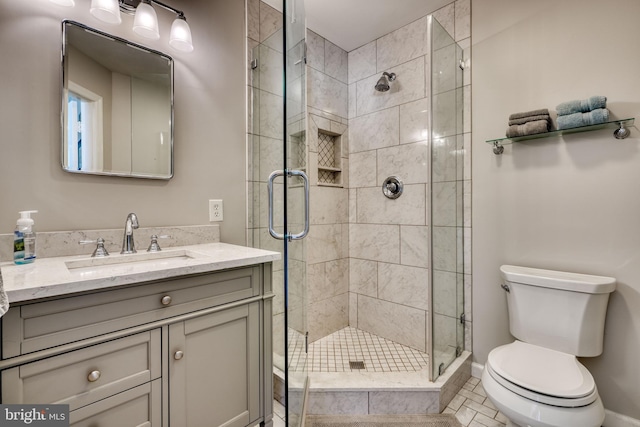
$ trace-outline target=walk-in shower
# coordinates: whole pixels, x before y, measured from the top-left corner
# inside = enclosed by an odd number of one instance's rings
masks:
[[[465,163],[464,77],[459,65],[464,52],[454,39],[453,2],[431,15],[423,17],[348,53],[331,42],[330,34],[318,34],[304,27],[304,1],[286,0],[284,14],[261,1],[249,2],[248,42],[250,49],[248,156],[248,244],[283,252],[283,261],[274,264],[274,368],[286,389],[276,389],[276,397],[288,405],[290,426],[295,426],[303,412],[305,390],[311,376],[310,412],[324,410],[313,398],[317,386],[329,383],[317,375],[337,373],[348,379],[350,375],[414,375],[430,388],[465,349],[465,326],[469,328],[469,304],[465,305],[465,281],[469,285],[465,243],[470,225],[466,203],[470,189]],[[267,179],[273,170],[300,170],[309,177],[310,229],[307,239],[294,241],[273,239],[268,232]],[[273,217],[278,233],[294,234],[305,227],[304,182],[294,177],[274,181]],[[386,197],[383,191],[390,176],[402,184],[402,192],[396,197]],[[441,401],[428,409],[438,412]],[[446,21],[446,29],[437,20]]]

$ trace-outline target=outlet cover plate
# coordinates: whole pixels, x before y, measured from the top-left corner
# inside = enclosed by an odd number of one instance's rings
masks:
[[[209,217],[211,222],[216,222],[223,221],[223,200],[217,199],[215,200],[209,200]]]

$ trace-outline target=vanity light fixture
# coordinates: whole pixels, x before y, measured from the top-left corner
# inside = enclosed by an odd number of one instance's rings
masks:
[[[133,32],[141,36],[157,41],[160,37],[157,15],[155,10],[153,4],[157,5],[176,14],[177,16],[172,25],[169,40],[169,44],[176,49],[185,52],[190,52],[194,50],[190,28],[187,23],[183,12],[156,0],[92,0],[90,12],[93,16],[102,21],[113,24],[117,24],[121,23],[120,13],[134,14]],[[72,2],[75,0],[50,0],[56,2]]]
[[[136,8],[133,27],[134,32],[139,35],[154,40],[158,40],[160,37],[157,15],[149,0],[142,0]]]
[[[194,50],[190,28],[184,16],[181,12],[175,20],[173,21],[170,34],[170,39],[169,44],[174,48],[186,52],[190,52]]]
[[[90,12],[93,16],[102,21],[111,24],[120,24],[121,22],[120,9],[117,0],[92,0],[91,3]]]

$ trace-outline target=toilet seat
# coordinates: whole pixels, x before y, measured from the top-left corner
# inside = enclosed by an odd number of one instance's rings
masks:
[[[489,374],[497,382],[509,390],[521,396],[533,401],[549,405],[561,407],[577,407],[589,405],[598,398],[597,390],[592,376],[584,366],[578,362],[575,356],[515,340],[516,342],[493,349],[489,354],[486,367]]]

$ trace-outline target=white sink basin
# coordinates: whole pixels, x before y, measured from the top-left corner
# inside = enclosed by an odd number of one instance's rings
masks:
[[[65,265],[70,272],[81,272],[96,271],[124,266],[129,267],[146,266],[165,267],[178,266],[189,260],[206,257],[205,255],[189,250],[164,250],[160,252],[143,252],[134,254],[112,255],[105,257],[95,258],[88,258],[66,261]]]

